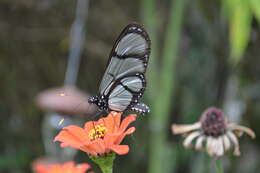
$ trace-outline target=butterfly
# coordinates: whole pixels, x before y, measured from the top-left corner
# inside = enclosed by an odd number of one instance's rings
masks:
[[[142,97],[146,87],[146,83],[145,74],[148,63],[150,53],[151,43],[150,39],[148,34],[143,27],[137,24],[128,24],[123,30],[116,41],[113,47],[108,60],[105,72],[100,85],[99,90],[99,94],[88,99],[88,103],[96,104],[101,110],[122,112],[127,111],[133,111],[137,113],[142,113],[142,114],[150,112],[149,107],[143,103],[139,102],[140,98]]]

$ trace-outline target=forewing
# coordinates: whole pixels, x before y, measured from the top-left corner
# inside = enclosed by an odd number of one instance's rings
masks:
[[[108,60],[107,68],[104,75],[100,85],[100,89],[99,90],[101,95],[107,95],[115,81],[129,74],[141,73],[145,73],[149,57],[150,51],[150,42],[149,37],[145,30],[140,26],[136,24],[130,24],[123,30],[116,42],[111,52],[109,62]]]
[[[145,83],[144,76],[141,74],[135,74],[137,75],[125,77],[118,80],[115,83],[111,88],[114,88],[109,92],[108,103],[109,109],[117,111],[124,111],[132,106],[137,103],[140,98],[142,97],[145,87]]]

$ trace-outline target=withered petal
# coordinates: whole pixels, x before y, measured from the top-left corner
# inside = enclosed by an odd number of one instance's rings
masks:
[[[193,132],[186,137],[183,143],[184,147],[186,148],[190,148],[192,145],[192,141],[197,137],[202,134],[200,133],[202,132],[196,131],[194,132]]]
[[[222,136],[221,137],[223,142],[224,148],[225,151],[229,151],[229,150],[231,147],[231,143],[229,138],[225,135],[224,135]]]
[[[201,137],[200,135],[196,141],[195,148],[197,150],[203,150],[204,146],[203,147],[203,143],[206,138],[205,136],[201,135]]]
[[[202,123],[198,122],[193,124],[188,125],[188,124],[181,125],[173,124],[172,126],[172,130],[173,134],[179,134],[191,132],[191,131],[196,130],[201,128],[201,124]]]
[[[254,132],[254,131],[247,127],[239,125],[232,123],[230,123],[227,125],[229,129],[240,132],[244,132],[250,136],[250,137],[254,139],[256,136]]]
[[[233,154],[236,156],[239,156],[240,155],[239,144],[237,137],[232,133],[234,132],[228,131],[227,134],[230,139],[234,145],[234,150]]]

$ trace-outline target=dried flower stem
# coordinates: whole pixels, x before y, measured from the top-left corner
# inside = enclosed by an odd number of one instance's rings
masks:
[[[216,172],[219,173],[224,173],[224,168],[223,170],[222,164],[220,160],[221,159],[217,159],[215,160]]]

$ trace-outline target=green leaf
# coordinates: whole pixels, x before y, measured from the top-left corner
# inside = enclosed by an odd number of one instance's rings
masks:
[[[250,5],[253,12],[255,16],[259,23],[260,25],[260,0],[250,0]]]
[[[233,65],[237,64],[241,59],[242,55],[243,55],[248,43],[250,32],[251,26],[252,14],[250,10],[249,1],[241,0],[235,0],[236,2],[233,7],[233,12],[230,17],[230,33],[231,53],[231,60]]]

